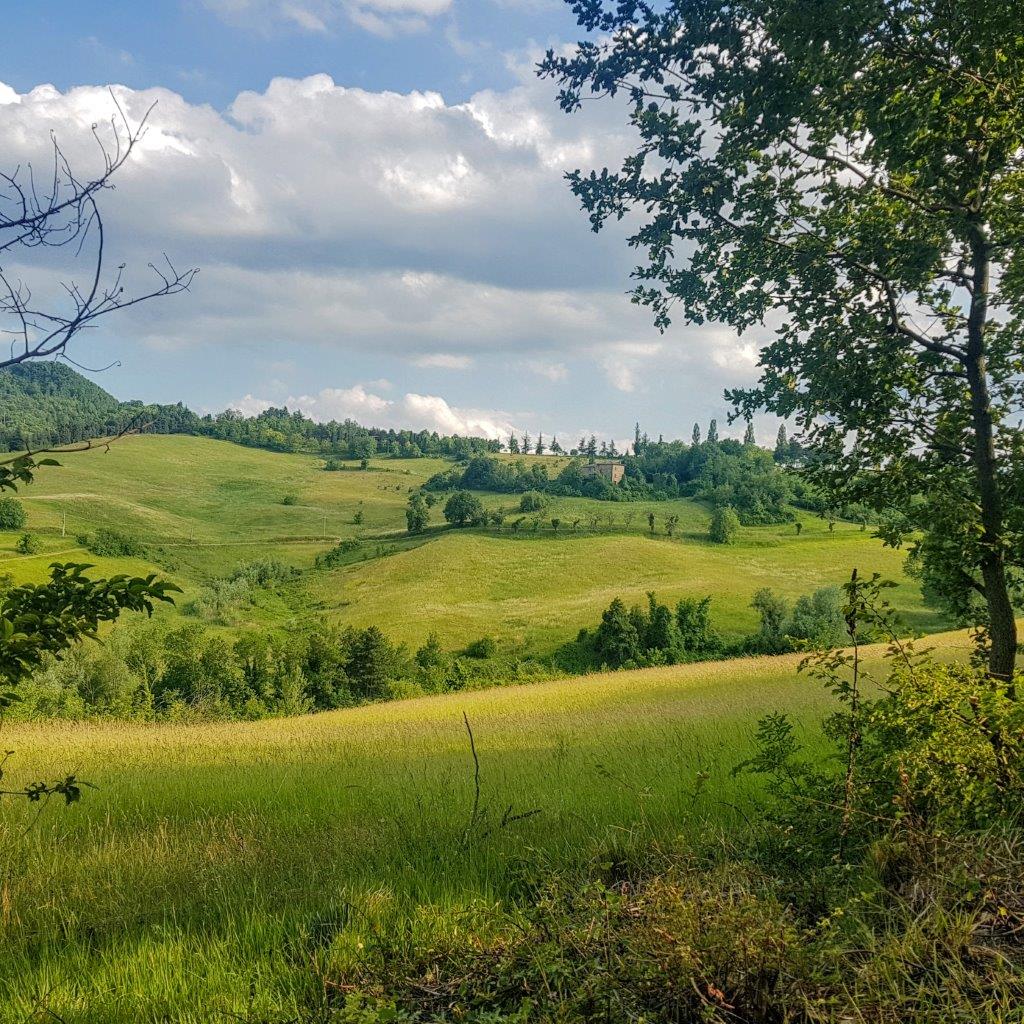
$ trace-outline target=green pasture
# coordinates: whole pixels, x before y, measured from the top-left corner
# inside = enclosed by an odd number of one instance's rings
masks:
[[[943,628],[942,618],[922,605],[917,585],[903,577],[903,553],[886,548],[855,524],[837,523],[831,532],[823,520],[805,515],[799,537],[793,525],[743,528],[737,544],[721,548],[705,540],[709,509],[694,501],[620,503],[558,498],[541,514],[519,514],[517,495],[480,494],[487,507],[507,510],[503,528],[455,530],[443,525],[443,495],[431,511],[431,527],[420,539],[406,536],[404,512],[409,493],[450,463],[440,459],[374,460],[365,472],[352,463],[340,472],[323,472],[321,460],[307,455],[278,454],[208,439],[183,436],[138,436],[101,450],[61,457],[62,467],[41,469],[35,483],[20,492],[29,516],[28,529],[38,535],[45,550],[29,558],[15,553],[18,533],[0,533],[0,569],[20,581],[41,579],[53,559],[96,561],[98,572],[162,572],[183,588],[182,607],[214,576],[225,575],[244,561],[271,555],[304,571],[298,580],[240,610],[238,626],[285,627],[319,616],[363,626],[375,624],[394,637],[418,646],[434,630],[452,647],[489,635],[544,655],[594,623],[613,597],[642,601],[651,589],[663,600],[711,594],[715,626],[733,636],[756,628],[749,600],[758,587],[769,586],[791,597],[846,579],[854,565],[862,572],[878,571],[901,583],[892,598],[911,627],[925,631]],[[147,545],[147,560],[97,559],[81,548],[78,538],[103,525],[129,533]],[[360,541],[345,564],[328,571],[313,570],[314,559],[344,537]],[[666,519],[680,517],[674,537],[666,536]],[[544,457],[554,473],[564,460]],[[656,515],[652,534],[647,514]]]
[[[796,673],[796,656],[642,670],[376,705],[315,716],[243,724],[175,725],[60,723],[6,726],[3,743],[14,751],[5,784],[74,772],[94,785],[73,808],[5,802],[0,820],[3,873],[0,903],[4,951],[0,961],[0,1021],[59,1020],[72,1024],[287,1020],[330,990],[340,957],[381,935],[395,935],[436,913],[486,919],[489,907],[514,905],[532,876],[549,868],[571,871],[639,843],[703,834],[739,823],[752,793],[729,772],[748,750],[758,716],[785,708],[805,730],[829,705],[819,686]],[[474,771],[463,715],[471,723],[480,764],[479,814],[473,827]],[[937,636],[938,645],[962,650],[964,635]],[[505,812],[532,816],[502,827]]]

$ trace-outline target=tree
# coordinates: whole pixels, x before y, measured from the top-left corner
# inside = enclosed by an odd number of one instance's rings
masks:
[[[656,519],[655,515],[653,511],[648,513],[647,519],[650,533],[653,535],[655,531]]]
[[[670,538],[674,536],[674,533],[679,524],[680,518],[678,514],[671,514],[666,519],[666,532]]]
[[[18,530],[24,528],[28,520],[22,504],[19,500],[11,497],[2,497],[0,501],[0,530]]]
[[[776,443],[774,451],[774,458],[777,463],[784,463],[788,460],[789,452],[789,445],[785,425],[780,423],[777,435]]]
[[[519,443],[514,434],[510,434],[508,441],[508,450],[510,454],[519,454],[520,452]]]
[[[716,419],[711,419],[708,429],[707,438],[707,442],[710,444],[717,444],[719,439]]]
[[[443,512],[445,519],[451,524],[458,527],[463,527],[471,523],[479,522],[484,517],[484,510],[481,501],[469,492],[464,490],[459,490],[452,494],[446,503]]]
[[[760,588],[753,596],[751,607],[758,612],[760,623],[758,638],[761,649],[768,653],[776,653],[785,649],[786,624],[789,612],[785,599],[776,594],[769,588]]]
[[[42,547],[41,543],[36,535],[26,532],[21,535],[16,544],[16,550],[19,554],[26,555],[36,554],[41,551]]]
[[[535,455],[544,455],[546,448],[543,438],[543,434],[539,432],[534,451]]]
[[[418,534],[423,532],[429,521],[429,511],[422,493],[415,492],[409,497],[406,511],[407,529],[410,534]]]
[[[689,321],[715,320],[741,332],[773,318],[774,340],[761,349],[759,385],[728,394],[741,416],[762,409],[793,419],[819,453],[806,472],[838,505],[860,501],[878,511],[897,505],[924,538],[917,549],[951,605],[975,592],[984,598],[991,675],[1008,680],[1014,669],[1017,636],[1010,586],[1024,566],[1024,507],[1019,501],[1024,435],[1019,424],[1024,327],[1024,205],[1018,199],[1024,164],[1024,48],[1018,0],[956,5],[935,0],[836,0],[824,18],[819,0],[675,0],[657,5],[595,1],[575,5],[581,25],[602,35],[568,55],[548,53],[540,72],[559,81],[562,108],[575,111],[585,93],[627,94],[640,144],[618,173],[569,176],[596,230],[636,211],[642,220],[631,241],[646,253],[635,295],[665,328],[672,308]]]
[[[738,515],[731,506],[716,506],[713,512],[708,531],[708,537],[713,543],[724,544],[730,544],[734,542],[740,526]]]
[[[695,422],[693,426],[692,435],[692,443],[693,447],[699,446],[701,442],[701,432],[699,424]]]
[[[747,446],[754,446],[756,442],[752,420],[748,418],[746,421],[746,426],[743,443]]]
[[[602,614],[602,620],[596,631],[596,649],[603,662],[613,667],[617,668],[628,662],[637,660],[642,656],[641,637],[624,604],[620,598],[616,597]]]

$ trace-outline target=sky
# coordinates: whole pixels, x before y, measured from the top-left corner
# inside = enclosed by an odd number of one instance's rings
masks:
[[[90,376],[121,399],[185,403],[200,412],[287,405],[320,419],[352,417],[366,424],[501,436],[511,430],[575,440],[580,434],[629,439],[636,420],[653,436],[688,437],[693,423],[715,417],[726,434],[724,388],[755,381],[757,340],[719,325],[675,324],[663,335],[628,297],[633,261],[624,224],[595,235],[562,177],[568,169],[616,166],[634,141],[622,105],[600,101],[569,117],[557,108],[554,83],[537,79],[534,66],[547,47],[564,48],[583,36],[561,0],[94,0],[50,0],[5,11],[5,54],[0,66],[0,152],[6,162],[44,166],[51,131],[82,175],[98,166],[92,125],[108,140],[115,100],[135,122],[154,104],[145,138],[102,202],[111,262],[124,262],[129,287],[145,287],[149,263],[165,254],[180,268],[201,268],[190,293],[138,306],[74,342],[75,363],[105,370]],[[13,270],[45,293],[58,274],[35,253]],[[774,424],[758,421],[759,441],[774,439]]]

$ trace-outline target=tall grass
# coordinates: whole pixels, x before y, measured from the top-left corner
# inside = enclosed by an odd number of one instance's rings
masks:
[[[23,1020],[33,1012],[71,1021],[213,1020],[226,1013],[266,1021],[296,1012],[317,994],[312,950],[359,942],[374,930],[399,928],[429,907],[472,909],[519,898],[536,871],[549,866],[572,872],[594,856],[742,822],[752,791],[729,771],[747,752],[758,715],[782,706],[804,725],[818,718],[828,701],[814,684],[796,674],[796,657],[781,657],[657,669],[365,707],[311,717],[225,725],[54,724],[8,727],[3,742],[16,752],[12,777],[75,772],[98,787],[73,808],[4,806],[2,820],[0,1020]],[[481,768],[478,813],[474,820],[474,768],[462,714],[471,725]],[[536,809],[535,815],[503,825],[502,821]],[[955,651],[963,636],[940,638]]]

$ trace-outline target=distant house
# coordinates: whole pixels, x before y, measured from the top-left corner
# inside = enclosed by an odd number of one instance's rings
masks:
[[[581,466],[580,471],[583,476],[590,477],[603,477],[613,484],[619,484],[624,476],[625,468],[622,463],[610,460],[599,460]]]

